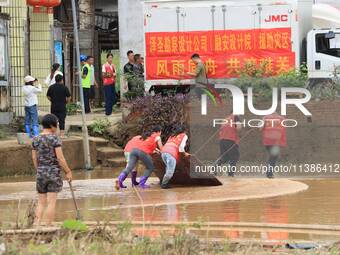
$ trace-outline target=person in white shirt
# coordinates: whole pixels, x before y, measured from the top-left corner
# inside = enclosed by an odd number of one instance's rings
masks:
[[[24,78],[25,84],[23,87],[24,100],[25,104],[25,128],[26,132],[31,138],[34,136],[38,136],[39,134],[38,110],[37,108],[38,104],[38,98],[37,94],[41,93],[42,92],[42,88],[40,84],[37,84],[38,80],[37,79],[29,75]]]
[[[55,78],[58,75],[62,75],[63,77],[63,73],[60,70],[60,64],[58,63],[56,63],[52,65],[51,73],[46,77],[45,82],[46,85],[50,86],[56,83]]]
[[[99,87],[95,76],[94,58],[93,56],[89,56],[87,62],[89,63],[91,70],[90,75],[91,73],[91,81],[90,98],[89,96],[90,102],[90,107],[93,108],[94,108],[95,102],[96,87],[97,88]]]

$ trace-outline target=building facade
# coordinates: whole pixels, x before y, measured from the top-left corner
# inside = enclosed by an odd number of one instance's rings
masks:
[[[52,28],[53,22],[53,15],[43,11],[39,13],[34,12],[32,7],[27,6],[26,0],[11,0],[2,4],[0,13],[7,16],[9,20],[8,33],[8,46],[5,50],[8,57],[5,58],[5,64],[8,68],[8,85],[2,87],[2,91],[6,91],[7,95],[7,100],[1,96],[1,102],[2,110],[12,112],[17,116],[24,116],[24,99],[22,93],[23,80],[25,76],[29,74],[37,78],[40,82],[43,85],[45,79],[50,72],[52,50],[51,52],[51,42],[53,42]],[[46,111],[49,107],[49,102],[46,97],[47,86],[43,86],[43,91],[39,98],[39,109]]]

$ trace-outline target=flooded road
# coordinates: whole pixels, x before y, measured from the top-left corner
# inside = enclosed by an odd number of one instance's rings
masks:
[[[298,181],[309,188],[293,194],[262,198],[245,199],[234,201],[213,201],[208,203],[203,201],[196,201],[196,203],[179,203],[175,201],[183,201],[192,199],[198,196],[209,197],[205,194],[197,195],[201,192],[206,192],[205,188],[177,188],[164,191],[158,188],[157,181],[153,179],[154,186],[153,190],[146,192],[141,191],[140,194],[145,204],[145,220],[150,221],[189,222],[253,222],[289,224],[310,224],[333,225],[340,224],[340,179],[306,179]],[[113,190],[113,179],[96,179],[111,177],[111,171],[96,171],[88,174],[81,173],[75,174],[75,179],[84,179],[76,184],[76,193],[78,197],[83,220],[100,221],[126,220],[137,221],[143,220],[142,211],[138,197],[133,189],[117,192]],[[34,197],[34,184],[31,177],[26,179],[20,178],[20,182],[10,183],[8,179],[1,179],[0,188],[0,207],[1,221],[15,221],[19,210],[21,218],[23,216],[29,199]],[[68,218],[73,218],[75,213],[72,201],[65,185],[64,191],[60,196],[57,205],[56,221],[62,221]],[[251,183],[256,183],[257,179],[248,181],[236,178],[222,187],[224,193],[218,193],[222,196],[233,195],[233,187],[244,186],[252,190]],[[276,234],[275,239],[302,238],[306,239],[306,235],[291,234],[281,232]],[[241,231],[227,231],[223,235],[234,238],[238,238],[248,234]],[[18,211],[18,198],[21,198],[20,207]],[[263,238],[263,233],[258,233],[257,237]],[[277,188],[273,187],[268,188],[269,192]],[[152,201],[148,203],[148,197]]]

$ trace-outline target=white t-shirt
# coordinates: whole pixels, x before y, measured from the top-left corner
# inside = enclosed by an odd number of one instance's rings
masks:
[[[91,67],[91,77],[90,75],[91,81],[91,86],[94,86],[95,84],[95,70],[93,65],[89,66]]]
[[[26,107],[30,107],[36,105],[38,105],[38,99],[37,94],[41,93],[42,92],[42,88],[40,84],[36,86],[28,85],[24,85],[22,90],[23,90],[25,105]]]
[[[50,77],[51,75],[50,74],[46,77],[45,82],[46,85],[50,86],[56,83],[55,78],[57,75],[62,75],[63,77],[63,73],[60,71],[56,71],[54,74],[52,80]]]
[[[185,148],[188,138],[188,137],[186,134],[183,138],[181,143],[179,147],[179,152],[185,152]]]

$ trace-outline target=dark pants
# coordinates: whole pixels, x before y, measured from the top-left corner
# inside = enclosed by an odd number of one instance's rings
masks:
[[[222,139],[224,140],[220,140],[220,157],[217,164],[220,165],[227,163],[231,166],[229,167],[235,168],[240,156],[239,149],[239,145],[234,142],[235,141],[230,140],[226,140]],[[235,174],[232,172],[227,173],[230,175],[231,175]]]
[[[112,114],[112,109],[113,107],[116,103],[116,96],[115,85],[113,84],[111,85],[104,85],[105,103],[105,112],[107,116]]]
[[[52,109],[51,112],[53,114],[58,118],[59,125],[59,129],[61,130],[65,130],[65,124],[66,114],[67,116],[66,112],[66,108],[65,110],[59,109],[60,110],[56,109]]]
[[[138,149],[133,149],[129,155],[129,160],[127,166],[123,171],[127,175],[131,172],[132,172],[136,165],[138,160],[141,160],[146,167],[146,169],[144,175],[145,177],[149,177],[152,173],[154,168],[153,162],[151,156],[142,151]]]
[[[91,88],[83,88],[84,102],[85,109],[85,113],[89,113],[91,112],[90,105],[90,100]]]
[[[273,168],[275,167],[280,155],[280,146],[276,145],[272,145],[270,146],[265,146],[268,153],[269,154],[269,158],[267,163],[269,167],[268,171],[267,172],[267,176],[269,176],[273,175]]]

